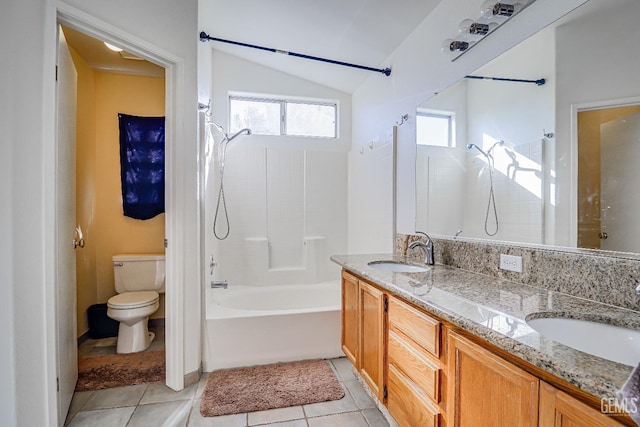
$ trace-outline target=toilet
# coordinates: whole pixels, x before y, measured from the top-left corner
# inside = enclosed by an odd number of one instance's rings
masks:
[[[113,263],[116,295],[109,299],[107,303],[107,316],[119,322],[119,327],[116,350],[118,354],[133,353],[143,351],[150,346],[155,336],[153,332],[148,332],[148,319],[159,307],[159,293],[165,293],[165,258],[164,254],[136,255],[121,254],[112,257]]]

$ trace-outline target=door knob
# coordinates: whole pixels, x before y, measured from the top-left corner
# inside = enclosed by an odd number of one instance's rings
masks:
[[[82,231],[80,226],[78,225],[75,229],[75,235],[73,241],[73,248],[75,249],[79,247],[84,249],[85,243]]]

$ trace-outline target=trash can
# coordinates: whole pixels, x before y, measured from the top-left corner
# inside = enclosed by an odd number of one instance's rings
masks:
[[[101,304],[97,304],[91,305],[88,309],[89,337],[93,339],[98,339],[102,338],[115,337],[118,335],[119,322],[108,317],[107,312],[107,306],[106,302]]]

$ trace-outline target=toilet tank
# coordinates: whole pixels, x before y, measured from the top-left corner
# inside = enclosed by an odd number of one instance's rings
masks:
[[[159,293],[165,293],[165,254],[120,254],[112,256],[114,272],[115,289],[117,293],[140,291],[155,291]]]

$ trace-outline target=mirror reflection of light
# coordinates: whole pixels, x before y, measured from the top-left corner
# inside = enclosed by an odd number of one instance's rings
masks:
[[[542,165],[533,161],[525,156],[506,146],[497,145],[491,152],[494,160],[494,170],[500,173],[532,194],[539,199],[542,199]],[[494,144],[500,140],[483,133],[483,149],[486,153]]]
[[[555,206],[556,204],[556,174],[555,170],[551,170],[550,172],[550,176],[549,193],[549,201],[551,206]]]

